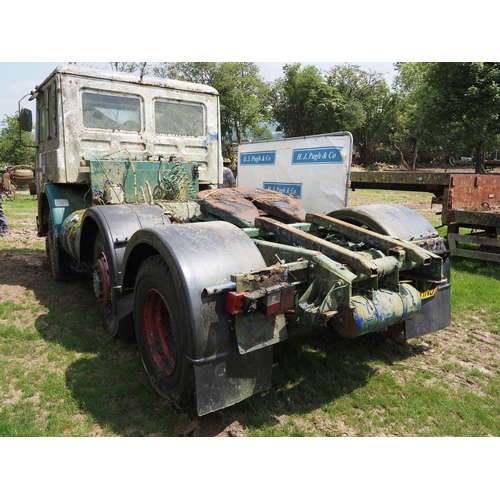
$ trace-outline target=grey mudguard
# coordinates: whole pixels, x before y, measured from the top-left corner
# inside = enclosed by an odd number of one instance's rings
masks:
[[[413,210],[403,206],[395,204],[372,204],[374,205],[357,206],[342,208],[329,213],[328,215],[357,225],[366,225],[373,231],[399,238],[405,239],[416,235],[434,232],[435,230],[431,223],[421,215]]]
[[[263,257],[251,239],[237,227],[227,222],[213,221],[142,229],[136,232],[127,246],[124,258],[124,287],[132,287],[134,279],[134,274],[142,259],[154,253],[161,255],[172,272],[180,302],[188,319],[189,327],[182,333],[186,335],[184,356],[194,365],[197,411],[200,416],[229,406],[271,386],[272,348],[263,349],[243,355],[239,354],[231,316],[225,309],[226,294],[203,296],[203,290],[207,287],[227,282],[232,274],[260,269],[266,266]]]

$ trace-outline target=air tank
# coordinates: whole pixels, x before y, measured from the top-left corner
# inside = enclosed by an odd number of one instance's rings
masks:
[[[354,295],[351,300],[351,307],[342,309],[331,321],[331,325],[338,334],[345,338],[354,338],[368,333],[385,329],[415,316],[422,306],[420,294],[415,288],[403,282],[400,286],[400,293],[382,289],[372,292],[370,297],[366,295]]]

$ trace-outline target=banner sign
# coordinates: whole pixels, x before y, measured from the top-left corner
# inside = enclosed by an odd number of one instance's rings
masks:
[[[341,153],[342,147],[337,148],[333,147],[327,147],[323,148],[317,148],[295,149],[292,153],[292,164],[319,164],[342,163],[342,158]]]
[[[302,184],[296,183],[288,183],[268,182],[264,182],[262,187],[265,189],[269,189],[283,194],[292,196],[296,198],[301,199],[302,195]]]
[[[257,152],[242,154],[240,158],[239,165],[274,165],[276,160],[276,151],[264,151],[262,152]]]
[[[272,190],[298,198],[308,212],[327,213],[341,207],[347,206],[348,188],[352,150],[352,136],[348,131],[323,135],[245,143],[238,146],[238,154],[237,187],[260,187]]]

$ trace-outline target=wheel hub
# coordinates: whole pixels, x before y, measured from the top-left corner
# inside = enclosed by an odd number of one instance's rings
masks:
[[[156,366],[157,370],[164,376],[169,377],[174,373],[175,369],[177,352],[172,320],[166,301],[158,290],[152,289],[145,294],[142,305],[142,312],[143,332],[151,360]]]
[[[104,254],[102,252],[93,267],[93,286],[96,299],[100,302],[107,313],[111,313],[112,309],[112,300],[111,285],[107,260]]]

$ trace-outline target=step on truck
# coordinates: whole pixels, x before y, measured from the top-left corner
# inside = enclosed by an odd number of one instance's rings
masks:
[[[289,335],[309,332],[327,325],[333,334],[349,338],[381,331],[404,331],[408,339],[447,327],[450,319],[447,254],[441,238],[424,218],[412,211],[398,206],[342,207],[329,213],[307,212],[297,198],[259,187],[220,188],[223,169],[218,92],[209,86],[70,65],[56,68],[28,97],[36,102],[36,152],[35,175],[38,204],[37,233],[44,238],[53,276],[58,281],[86,275],[101,312],[106,332],[117,338],[135,337],[144,367],[156,392],[180,408],[195,407],[200,416],[234,404],[270,387],[274,344],[285,341]],[[18,115],[23,130],[31,130],[33,119],[30,109],[22,109]]]

